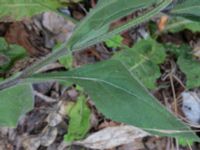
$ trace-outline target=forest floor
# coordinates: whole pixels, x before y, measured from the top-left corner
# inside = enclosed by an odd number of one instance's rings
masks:
[[[134,140],[133,136],[138,136],[132,133],[132,128],[127,125],[110,120],[101,114],[96,108],[90,97],[85,93],[83,93],[81,88],[76,85],[67,86],[57,82],[47,82],[43,83],[33,84],[34,100],[34,109],[29,112],[25,115],[21,117],[16,128],[0,128],[0,150],[10,150],[14,149],[19,150],[69,150],[67,149],[76,150],[102,149],[113,150],[192,150],[200,150],[200,143],[191,143],[181,144],[175,139],[167,137],[159,137],[147,134]],[[17,44],[23,47],[27,50],[28,55],[22,59],[17,60],[7,72],[0,72],[0,77],[6,78],[28,67],[51,52],[56,43],[60,43],[66,40],[72,35],[75,24],[54,13],[47,12],[28,19],[16,22],[0,22],[0,36],[5,38],[8,43]],[[185,117],[181,107],[182,107],[181,93],[185,91],[186,78],[185,74],[181,71],[177,63],[177,58],[173,55],[169,53],[165,62],[160,65],[161,75],[157,82],[157,88],[151,91],[153,95],[175,115]],[[79,67],[86,64],[102,61],[111,58],[116,51],[120,51],[121,48],[110,47],[103,43],[102,43],[74,53],[68,58],[64,65],[58,61],[41,68],[40,72],[48,72],[68,70]],[[88,130],[78,142],[66,143],[64,138],[68,132],[69,118],[66,114],[66,108],[76,104],[81,94],[87,101],[87,107],[90,111],[90,124]],[[173,33],[159,33],[159,29],[166,25],[160,22],[163,16],[151,20],[157,29],[158,35],[157,41],[160,43],[172,43],[176,45],[186,44],[200,47],[200,33],[191,31],[186,29]],[[150,34],[150,23],[146,23],[130,29],[121,34],[123,44],[132,47],[136,42]],[[83,19],[87,14],[90,8],[95,7],[96,1],[92,0],[84,3],[76,3],[63,10],[70,14],[74,19],[79,20]],[[140,12],[138,12],[115,22],[113,26],[118,25],[132,18]],[[92,138],[99,138],[98,142],[94,140],[89,145],[87,139],[90,136],[95,136]],[[173,102],[176,98],[178,103]],[[118,136],[116,132],[122,133]]]

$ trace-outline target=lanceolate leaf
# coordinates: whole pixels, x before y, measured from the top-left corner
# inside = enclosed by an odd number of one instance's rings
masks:
[[[31,16],[36,14],[39,13],[46,11],[55,10],[60,6],[60,4],[58,0],[1,0],[0,3],[0,18],[8,16],[16,20],[20,19],[27,16]]]
[[[19,85],[0,91],[0,126],[12,127],[16,127],[17,122],[20,116],[24,114],[28,111],[32,109],[33,105],[33,95],[31,85],[27,85],[27,84],[25,85]]]
[[[127,50],[122,50],[122,52],[116,54],[113,58],[113,59],[117,59],[121,61],[126,65],[129,70],[129,71],[133,72],[136,77],[140,79],[145,86],[146,87],[150,89],[154,89],[156,86],[156,81],[160,76],[161,75],[159,66],[157,65],[162,63],[165,59],[165,53],[164,48],[163,46],[152,39],[148,39],[146,40],[142,40],[135,44],[136,45],[132,48],[126,49]]]
[[[78,84],[84,87],[85,89],[92,98],[97,108],[101,112],[107,117],[113,120],[122,122],[139,127],[148,131],[148,132],[164,136],[183,137],[190,139],[196,140],[198,141],[199,139],[188,127],[169,112],[145,89],[135,77],[135,76],[128,71],[127,68],[118,61],[107,61],[99,63],[93,65],[89,65],[67,72],[51,73],[36,75],[29,79],[30,82],[35,81],[54,80],[70,82]]]
[[[162,1],[159,5],[155,7],[150,11],[147,13],[146,11],[143,16],[142,14],[140,17],[136,17],[134,21],[133,22],[131,21],[124,25],[119,28],[114,29],[113,31],[109,31],[109,25],[114,21],[135,11],[140,9],[149,7],[156,3],[160,2],[162,0],[133,0],[135,1],[127,0],[115,0],[103,1],[103,2],[100,0],[96,8],[90,12],[88,16],[79,24],[74,33],[68,44],[69,48],[74,49],[82,47],[89,44],[90,45],[94,44],[112,37],[118,33],[135,25],[142,22],[146,21],[152,17],[154,15],[167,6],[172,0],[168,0]],[[109,35],[106,34],[109,33]]]
[[[198,20],[199,22],[200,18],[199,20],[200,14],[200,1],[198,0],[180,0],[180,2],[175,6],[171,12],[172,14],[182,16],[189,18],[193,20]]]

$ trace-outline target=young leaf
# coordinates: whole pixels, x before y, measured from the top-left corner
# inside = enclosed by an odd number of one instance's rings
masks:
[[[163,46],[152,39],[148,39],[146,40],[142,40],[135,44],[133,48],[131,48],[121,51],[121,52],[114,55],[113,59],[117,59],[124,63],[131,72],[134,73],[135,76],[140,79],[145,86],[146,87],[150,89],[154,89],[156,86],[156,81],[160,76],[161,75],[159,66],[157,65],[162,63],[165,59],[165,53],[164,48]]]
[[[183,17],[189,18],[193,20],[198,20],[199,22],[200,12],[200,1],[198,0],[182,0],[172,9],[171,14],[181,16],[185,16]]]
[[[191,49],[192,48],[187,45],[184,45],[178,46],[171,44],[166,44],[165,47],[167,51],[172,53],[178,58],[177,63],[180,69],[186,76],[186,86],[188,89],[195,88],[200,86],[200,70],[198,69],[200,64],[200,62],[199,61],[194,59],[191,53],[192,53]]]
[[[69,49],[74,49],[78,48],[83,47],[88,44],[91,45],[96,43],[110,38],[122,31],[129,28],[134,25],[138,24],[145,21],[149,19],[154,15],[167,6],[173,0],[169,0],[163,1],[160,4],[150,11],[139,17],[136,17],[133,22],[131,21],[124,25],[109,32],[109,36],[108,34],[109,28],[110,23],[139,9],[146,8],[152,6],[152,4],[160,2],[162,0],[133,0],[135,1],[126,0],[120,1],[122,0],[116,0],[102,1],[100,0],[95,9],[91,10],[88,16],[79,24],[71,38],[68,44]],[[112,33],[115,31],[117,33]]]
[[[180,56],[178,59],[178,64],[182,72],[185,73],[186,77],[186,85],[188,89],[192,88],[196,88],[200,86],[200,69],[199,71],[200,62],[196,60],[195,60],[190,56]]]
[[[117,35],[113,37],[114,38],[109,39],[106,41],[105,42],[106,45],[111,48],[115,48],[120,47],[122,42],[123,38],[121,35]]]
[[[24,17],[29,16],[30,16],[47,11],[55,10],[61,6],[58,0],[1,0],[0,3],[0,19],[3,17],[7,16],[11,17],[16,20],[18,20]]]
[[[0,58],[4,57],[5,60],[2,64],[0,60],[0,73],[5,72],[9,69],[10,69],[10,68],[17,60],[22,58],[26,56],[26,52],[24,48],[18,45],[13,45],[15,44],[8,45],[5,40],[6,39],[0,38]],[[3,62],[3,59],[2,60]]]
[[[186,145],[187,147],[189,143],[191,146],[194,142],[195,141],[185,139],[183,138],[178,138],[178,144],[185,147]]]
[[[50,73],[35,75],[29,78],[29,82],[32,82],[48,80],[69,81],[81,85],[85,89],[92,98],[95,103],[95,105],[98,109],[101,112],[107,117],[113,119],[111,120],[122,122],[139,127],[151,133],[163,136],[184,137],[182,138],[192,139],[199,142],[199,138],[183,123],[168,111],[147,91],[135,77],[134,74],[130,73],[125,66],[118,61],[111,60],[113,61],[107,61],[85,66],[68,72]]]
[[[59,60],[60,64],[64,65],[65,68],[68,69],[72,68],[73,62],[73,56],[71,52],[70,54],[66,55],[60,57]]]
[[[21,115],[25,114],[25,113],[33,108],[33,95],[31,85],[26,84],[24,85],[18,85],[4,90],[0,91],[0,126],[15,127],[16,127],[17,123],[18,120]]]
[[[163,44],[165,43],[161,44],[163,45],[166,51],[171,53],[175,55],[177,58],[182,55],[188,55],[186,54],[191,53],[191,47],[185,44],[179,45],[177,45],[170,43]]]
[[[77,140],[79,140],[85,136],[88,131],[90,127],[90,110],[87,105],[86,103],[86,99],[84,95],[82,95],[78,97],[77,103],[73,106],[72,107],[68,113],[69,118],[70,117],[68,129],[68,133],[64,136],[65,141],[70,142]]]

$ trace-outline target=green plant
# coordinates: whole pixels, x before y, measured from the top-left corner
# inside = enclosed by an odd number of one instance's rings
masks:
[[[183,138],[179,138],[178,141],[179,145],[183,146],[187,146],[189,145],[187,144],[192,145],[194,141],[185,139]]]
[[[2,64],[0,64],[0,73],[3,73],[9,70],[9,69],[15,62],[16,61],[19,59],[24,58],[26,56],[26,52],[25,49],[17,45],[7,45],[6,41],[2,38],[0,38],[0,56],[4,57],[5,61],[4,60]]]
[[[65,141],[70,142],[74,142],[72,141],[78,140],[84,137],[88,131],[90,127],[90,117],[91,113],[89,108],[88,107],[86,103],[86,99],[85,95],[81,94],[78,98],[76,104],[71,103],[73,104],[67,106],[68,113],[67,111],[67,113],[70,118],[69,123],[68,132],[64,137]]]
[[[134,74],[138,79],[140,79],[143,84],[149,89],[155,89],[156,87],[155,82],[156,84],[156,79],[160,77],[160,70],[158,64],[160,64],[164,62],[166,54],[165,53],[164,47],[160,44],[159,44],[154,40],[150,38],[146,40],[142,40],[135,44],[134,47],[130,48],[128,48],[120,53],[120,52],[115,54],[115,56],[113,58],[121,61],[127,66],[128,70]],[[148,79],[147,77],[148,75]]]
[[[196,68],[198,68],[200,64],[199,60],[192,55],[192,48],[186,45],[177,46],[175,45],[170,45],[170,44],[165,46],[166,50],[171,52],[172,54],[176,55],[177,59],[177,63],[181,71],[185,74],[187,79],[186,84],[187,89],[189,89],[196,88],[200,86],[200,80],[199,82],[200,76],[200,71]]]
[[[127,60],[121,59],[120,57],[124,58],[123,54],[119,54],[115,60],[110,60],[91,65],[87,65],[77,69],[66,72],[35,74],[36,71],[48,63],[56,60],[61,56],[71,51],[80,50],[87,47],[109,39],[123,31],[133,26],[149,20],[169,5],[173,0],[136,0],[132,1],[128,0],[99,0],[99,1],[95,9],[91,10],[84,20],[78,24],[69,42],[63,44],[55,51],[44,59],[22,72],[15,77],[7,80],[0,84],[0,97],[3,96],[3,100],[7,100],[10,104],[5,104],[5,108],[12,108],[9,110],[15,112],[15,107],[11,107],[13,99],[6,92],[10,87],[15,85],[16,88],[22,87],[24,83],[29,83],[38,82],[46,80],[55,80],[63,82],[75,83],[81,85],[93,99],[97,108],[107,117],[117,121],[133,125],[141,128],[153,134],[164,136],[180,137],[199,141],[199,139],[189,127],[178,119],[158,102],[141,83],[138,79],[140,75],[145,76],[146,74],[141,72],[141,68],[130,70],[130,66],[137,65],[138,61],[130,65],[126,62],[130,58],[126,58]],[[155,84],[155,80],[159,75],[159,71],[157,65],[163,62],[165,55],[163,51],[163,47],[151,40],[138,44],[135,48],[125,50],[129,53],[140,56],[141,63],[140,66],[148,67],[149,62],[154,66],[156,74],[152,76],[151,82],[147,81],[142,81],[148,88],[154,88]],[[190,1],[186,0],[176,6],[172,11],[173,15],[182,15],[193,19],[194,21],[199,14],[200,1],[196,0]],[[109,25],[114,21],[131,13],[139,9],[146,9],[146,11],[132,20],[118,27],[111,30],[109,29]],[[0,2],[0,12],[4,12],[5,15],[11,15],[16,18],[14,9],[9,9],[11,4],[19,9],[18,4],[24,2],[20,0],[10,1],[5,0]],[[53,1],[48,2],[35,0],[34,3],[30,0],[24,4],[42,6],[54,9],[60,6],[49,3]],[[13,126],[17,122],[16,117],[19,117],[21,113],[19,113],[14,119],[2,116],[1,121],[7,126]],[[43,7],[37,7],[32,14],[43,11]],[[8,91],[14,98],[17,93],[12,91]],[[179,8],[184,6],[184,7],[192,8],[185,11]],[[32,11],[32,9],[27,9],[26,11]],[[24,16],[20,14],[17,18]],[[5,10],[6,6],[9,11]]]
[[[106,42],[105,40],[106,45],[111,48],[115,48],[120,47],[122,42],[123,38],[121,35],[117,35],[113,37],[112,38],[107,40]]]

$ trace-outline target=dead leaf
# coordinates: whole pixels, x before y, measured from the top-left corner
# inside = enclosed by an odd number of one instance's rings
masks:
[[[84,140],[75,142],[74,144],[80,145],[88,148],[95,149],[108,149],[112,148],[125,144],[126,144],[137,141],[135,140],[141,138],[142,138],[148,135],[150,135],[144,131],[143,131],[140,129],[132,126],[124,125],[126,126],[109,127],[99,131],[91,135]]]
[[[21,46],[24,47],[31,56],[42,56],[48,53],[48,49],[44,49],[46,48],[39,46],[43,44],[41,44],[37,43],[43,41],[42,37],[41,37],[35,33],[37,32],[32,31],[28,31],[28,30],[25,26],[23,22],[24,21],[19,21],[21,22],[13,22],[10,26],[5,35],[5,38],[8,43],[12,44],[16,44]]]
[[[53,127],[51,128],[47,128],[44,132],[42,136],[40,137],[40,141],[42,146],[48,146],[52,144],[55,140],[57,136],[58,132],[57,128]]]
[[[166,26],[168,20],[168,16],[164,15],[165,16],[162,16],[158,22],[158,24],[157,25],[160,32],[164,30]]]

